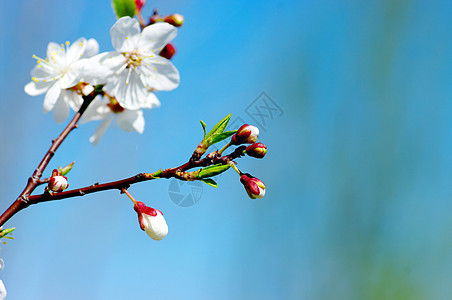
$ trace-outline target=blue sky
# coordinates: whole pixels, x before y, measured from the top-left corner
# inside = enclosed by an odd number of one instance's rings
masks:
[[[157,1],[146,4],[145,15],[157,6],[163,14],[181,12],[186,20],[174,42],[178,51],[173,60],[181,75],[181,84],[175,91],[158,93],[162,107],[145,112],[146,126],[144,134],[122,132],[118,127],[110,128],[96,148],[87,142],[97,124],[85,124],[71,134],[54,157],[47,170],[77,161],[69,176],[71,188],[109,181],[184,163],[202,137],[200,118],[210,127],[227,114],[253,124],[262,120],[251,114],[263,91],[282,111],[266,119],[259,138],[270,150],[264,160],[242,159],[238,167],[264,180],[268,189],[264,199],[250,201],[233,171],[218,177],[219,189],[203,186],[201,199],[191,207],[176,206],[169,197],[169,180],[160,180],[134,185],[129,191],[138,199],[164,212],[170,232],[162,242],[155,242],[140,230],[130,200],[114,191],[32,206],[18,214],[6,224],[17,227],[14,240],[1,247],[5,266],[0,276],[7,288],[9,299],[268,299],[449,299],[452,274],[451,238],[452,118],[452,4],[447,1],[382,1],[191,1]],[[101,52],[112,50],[109,31],[115,20],[109,1],[64,1],[6,1],[0,13],[0,169],[1,209],[5,210],[21,191],[31,173],[63,126],[54,123],[51,114],[42,114],[43,96],[29,97],[23,90],[35,61],[31,55],[44,56],[48,42],[72,42],[82,36],[98,40]]]

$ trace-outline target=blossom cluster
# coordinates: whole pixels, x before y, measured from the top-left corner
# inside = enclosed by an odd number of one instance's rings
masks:
[[[142,110],[160,106],[160,103],[154,92],[173,90],[179,85],[180,79],[179,73],[175,66],[166,58],[160,55],[165,46],[177,35],[176,27],[166,22],[158,22],[148,26],[141,30],[139,22],[135,19],[128,17],[121,17],[112,27],[110,31],[114,51],[99,53],[99,46],[96,40],[81,38],[71,44],[67,42],[61,45],[51,42],[47,48],[46,58],[42,59],[37,56],[32,56],[38,61],[31,73],[32,81],[25,86],[25,92],[32,96],[40,95],[45,93],[43,108],[44,114],[52,110],[55,121],[59,123],[65,121],[71,109],[77,112],[83,102],[83,97],[92,92],[97,85],[102,85],[103,89],[102,97],[96,97],[82,117],[81,122],[96,121],[101,121],[95,133],[90,139],[93,144],[97,144],[114,119],[119,127],[125,131],[143,132],[145,124]]]
[[[161,106],[154,92],[174,90],[179,84],[180,80],[179,72],[169,59],[174,55],[175,49],[171,42],[177,34],[177,28],[183,24],[183,16],[175,14],[164,17],[159,15],[156,10],[146,25],[140,11],[145,1],[127,1],[130,7],[121,6],[115,7],[118,16],[131,10],[136,14],[139,20],[126,16],[119,18],[110,30],[113,51],[99,53],[99,43],[93,39],[80,38],[72,44],[68,42],[64,44],[49,43],[45,59],[33,55],[37,62],[31,73],[32,81],[25,86],[25,92],[33,96],[45,94],[43,105],[44,114],[52,110],[55,122],[62,122],[68,118],[71,109],[78,112],[81,123],[100,120],[100,124],[90,140],[93,144],[97,144],[114,119],[122,130],[142,133],[145,125],[143,110]],[[209,133],[206,132],[206,124],[202,121],[204,136],[188,162],[176,168],[161,170],[151,174],[143,173],[139,175],[148,179],[165,178],[176,178],[189,181],[199,180],[211,186],[218,187],[212,177],[222,173],[231,168],[237,172],[250,199],[257,199],[265,196],[266,188],[263,182],[250,174],[240,172],[234,159],[247,155],[256,158],[263,158],[267,152],[267,147],[257,141],[259,134],[259,128],[244,123],[238,130],[225,131],[231,116],[230,113],[213,127]],[[133,201],[141,229],[155,240],[161,240],[168,234],[168,226],[160,210],[149,207],[133,198],[123,181],[103,184],[103,189],[117,187]],[[70,191],[63,192],[70,187],[66,176],[75,162],[63,168],[54,169],[51,176],[45,180],[35,181],[33,188],[42,183],[48,183],[43,197],[73,196]],[[230,137],[229,143],[219,150],[214,151],[201,158],[211,146]],[[222,153],[231,146],[236,148],[231,154],[222,156]],[[90,189],[94,186],[78,189],[77,194],[84,195],[84,189]],[[202,167],[195,171],[187,171],[198,167]],[[48,153],[55,153],[52,147]],[[74,118],[75,123],[79,120]]]

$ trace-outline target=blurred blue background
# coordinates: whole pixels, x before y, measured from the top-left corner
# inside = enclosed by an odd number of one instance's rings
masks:
[[[299,299],[449,299],[452,292],[452,141],[452,2],[438,0],[310,1],[148,1],[143,13],[148,16],[156,6],[162,14],[181,13],[186,20],[174,42],[179,53],[172,60],[182,75],[179,89],[158,94],[162,107],[145,112],[146,128],[142,135],[122,132],[117,126],[109,129],[96,148],[87,141],[98,124],[89,122],[71,134],[52,160],[45,176],[55,167],[77,161],[68,179],[73,188],[179,165],[189,157],[202,136],[200,118],[211,127],[226,114],[261,127],[260,139],[270,149],[264,161],[250,158],[239,160],[239,167],[266,182],[267,194],[262,200],[249,200],[234,171],[218,177],[219,189],[203,186],[201,199],[191,207],[179,207],[170,200],[168,179],[136,184],[129,190],[137,199],[163,211],[169,226],[169,236],[157,243],[140,230],[129,199],[115,190],[32,206],[13,217],[5,226],[16,226],[15,239],[1,246],[5,267],[0,276],[8,290],[8,299]],[[3,212],[22,190],[35,167],[64,125],[55,124],[50,114],[42,115],[43,96],[30,97],[22,90],[35,63],[32,54],[44,56],[48,42],[75,41],[78,37],[96,38],[102,51],[111,51],[109,28],[116,22],[109,1],[42,1],[1,1],[0,24],[0,208]],[[260,105],[262,91],[279,110],[271,111]],[[252,115],[258,108],[267,117]]]

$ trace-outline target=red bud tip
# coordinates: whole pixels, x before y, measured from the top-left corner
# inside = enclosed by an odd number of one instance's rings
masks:
[[[168,43],[162,50],[159,54],[161,56],[168,59],[171,59],[176,52],[176,50],[173,44],[172,43]]]
[[[138,214],[142,214],[143,213],[148,215],[155,216],[157,215],[157,210],[153,208],[146,206],[143,202],[137,201],[138,202],[134,205],[134,209]]]

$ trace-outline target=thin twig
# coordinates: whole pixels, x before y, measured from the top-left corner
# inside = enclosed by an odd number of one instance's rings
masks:
[[[186,180],[186,178],[180,175],[180,172],[184,172],[193,168],[202,167],[219,164],[227,164],[234,159],[243,155],[243,149],[240,147],[230,155],[213,157],[209,157],[209,155],[205,158],[195,161],[190,161],[178,167],[162,170],[152,173],[140,173],[134,176],[120,180],[110,182],[101,184],[95,184],[88,186],[63,192],[55,193],[45,193],[38,195],[29,196],[29,205],[43,202],[66,199],[68,198],[84,196],[84,195],[107,190],[118,190],[122,191],[128,188],[132,185],[140,182],[163,178],[169,179],[170,178],[176,178],[182,180]]]
[[[26,186],[22,192],[9,208],[0,216],[0,226],[1,226],[16,213],[21,210],[30,205],[29,200],[29,195],[35,190],[37,186],[43,183],[40,179],[45,169],[61,144],[73,129],[77,128],[77,123],[93,99],[101,92],[95,89],[93,92],[86,96],[82,96],[84,101],[79,110],[57,139],[52,140],[52,145],[46,153],[38,166],[35,170],[30,178],[29,178]]]

